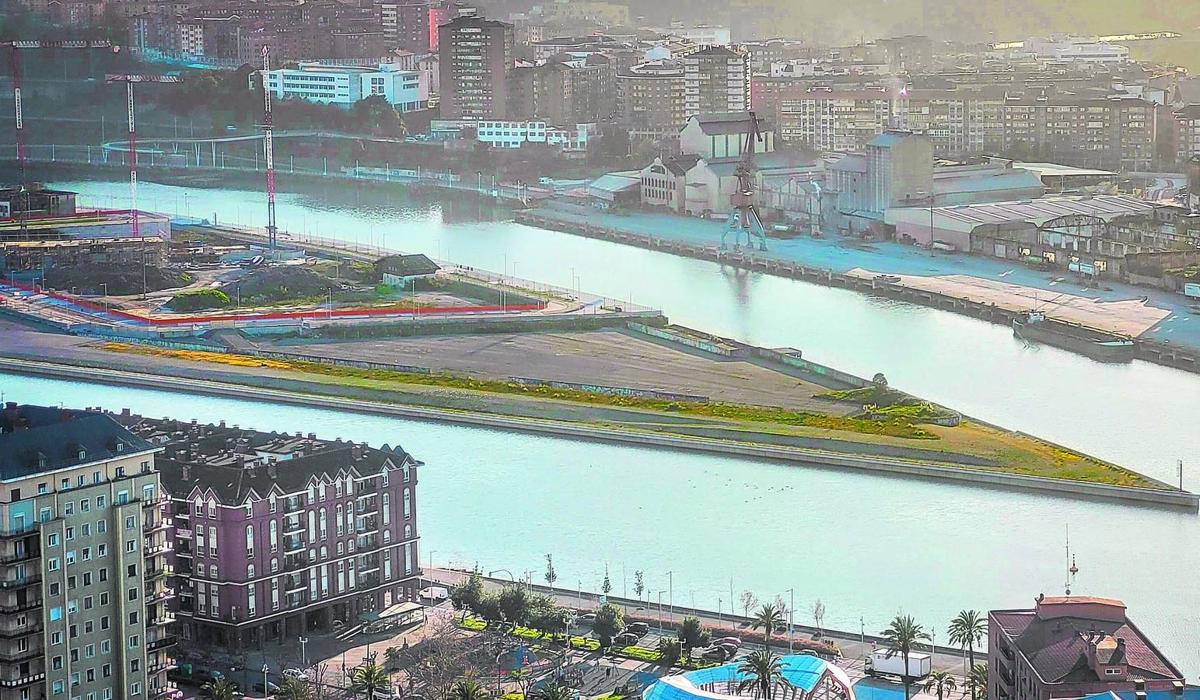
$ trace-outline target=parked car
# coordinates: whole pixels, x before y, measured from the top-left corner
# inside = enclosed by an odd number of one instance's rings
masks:
[[[731,656],[729,647],[725,646],[715,646],[708,649],[702,653],[701,657],[706,660],[721,662],[727,661]]]
[[[636,634],[639,638],[649,633],[649,624],[642,622],[635,622],[626,626],[623,632],[628,633]]]
[[[743,643],[741,639],[735,636],[729,636],[712,640],[712,646],[725,645],[732,645],[739,648]]]
[[[594,623],[596,619],[596,612],[588,612],[580,615],[576,617],[576,624],[586,624],[590,625]]]
[[[624,632],[617,635],[614,639],[614,646],[619,647],[625,647],[634,645],[639,641],[640,637],[632,633]]]
[[[260,682],[255,683],[253,687],[254,691],[261,693],[265,692],[268,693],[275,693],[280,690],[279,686],[271,681],[267,681],[265,685],[261,680]]]
[[[294,678],[300,680],[306,680],[306,675],[303,670],[292,668],[287,668],[282,671],[281,675],[286,678]]]

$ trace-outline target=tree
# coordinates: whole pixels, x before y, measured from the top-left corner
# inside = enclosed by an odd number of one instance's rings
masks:
[[[462,611],[464,620],[468,611],[477,613],[480,603],[484,596],[483,582],[479,571],[473,571],[465,582],[461,583],[452,590],[450,597],[451,602],[455,609]]]
[[[950,623],[948,629],[950,642],[967,651],[969,658],[969,668],[975,668],[974,646],[982,642],[986,629],[986,620],[977,610],[962,610]],[[976,700],[973,687],[970,691],[972,700]]]
[[[532,596],[529,602],[528,606],[526,625],[546,633],[556,633],[564,630],[571,616],[570,611],[555,604],[551,597],[543,595]]]
[[[909,657],[917,642],[921,640],[928,640],[929,636],[920,624],[916,623],[911,616],[897,615],[882,635],[887,648],[886,657],[891,658],[898,654],[902,656],[905,672],[902,676],[905,695],[905,700],[910,697],[910,690],[912,678],[908,673],[909,667]]]
[[[638,599],[641,600],[646,588],[644,581],[644,572],[638,569],[635,573],[634,591]]]
[[[957,688],[957,683],[952,675],[946,671],[933,671],[924,685],[925,692],[935,694],[938,700],[943,700],[946,694],[953,691]]]
[[[397,111],[382,95],[372,95],[355,103],[352,108],[352,115],[357,127],[362,131],[385,136],[398,136],[403,135],[403,124]]]
[[[464,678],[453,685],[448,696],[448,700],[486,700],[490,697],[490,693],[473,678]]]
[[[751,629],[764,628],[765,644],[769,649],[771,637],[776,628],[784,624],[784,612],[776,604],[768,603],[764,603],[755,613],[751,621]]]
[[[606,565],[604,577],[601,584],[601,590],[606,599],[611,590],[612,590],[612,586],[608,570]]]
[[[811,613],[818,631],[818,637],[824,636],[823,635],[822,625],[825,614],[825,605],[819,598],[812,604]]]
[[[748,690],[752,692],[752,696],[760,700],[771,700],[776,685],[789,685],[783,675],[782,666],[780,659],[766,649],[754,651],[744,658],[737,670],[739,675],[745,676],[737,685],[738,692],[742,693]]]
[[[620,608],[607,602],[597,611],[595,620],[592,626],[600,641],[600,646],[606,648],[611,646],[613,637],[617,635],[624,626],[623,614]]]
[[[519,585],[508,585],[501,590],[498,596],[498,606],[505,619],[514,623],[525,624],[529,617],[530,599],[527,589]]]
[[[529,668],[523,667],[509,672],[508,678],[517,684],[522,697],[528,698],[529,693],[529,689],[535,679],[532,672]]]
[[[971,698],[979,700],[987,700],[988,678],[987,664],[983,663],[977,663],[972,666],[970,672],[964,682],[964,695],[969,694]]]
[[[226,678],[221,678],[205,684],[201,689],[202,696],[210,700],[234,700],[238,697],[237,688],[231,681]]]
[[[545,556],[547,563],[547,568],[544,577],[547,583],[547,585],[553,587],[558,577],[557,573],[554,568],[552,556],[551,554],[546,554]]]
[[[690,657],[693,650],[699,647],[707,646],[711,637],[709,631],[703,627],[699,619],[695,617],[685,617],[678,630],[677,635],[684,655]]]
[[[563,684],[559,683],[545,685],[536,691],[534,695],[535,700],[572,700],[573,692],[570,688]]]
[[[454,683],[465,677],[484,677],[495,672],[495,650],[489,650],[488,645],[479,643],[479,638],[458,628],[450,616],[431,616],[424,625],[424,641],[403,651],[405,669],[410,682],[422,689],[426,697],[440,699],[446,697]]]
[[[745,590],[739,595],[744,617],[749,617],[751,609],[757,605],[758,600],[755,594],[749,590]]]
[[[285,676],[280,683],[279,689],[275,696],[278,700],[311,700],[314,696],[313,690],[308,681],[291,676]]]
[[[385,649],[385,661],[389,669],[394,671],[398,669],[401,663],[401,655],[400,648],[395,646],[390,646]]]
[[[664,637],[659,639],[657,648],[661,655],[660,661],[665,666],[670,667],[675,665],[679,660],[683,653],[682,646],[680,640]]]
[[[374,700],[377,693],[391,689],[391,683],[388,671],[373,661],[370,661],[355,669],[351,675],[351,692],[358,694],[365,694],[368,700]]]

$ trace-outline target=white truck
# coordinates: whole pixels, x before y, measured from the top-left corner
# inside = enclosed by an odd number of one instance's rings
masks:
[[[888,658],[887,651],[873,651],[866,659],[865,669],[868,674],[877,676],[882,675],[901,677],[905,675],[905,667],[904,658],[899,652]],[[931,671],[931,656],[926,653],[911,652],[908,657],[908,677],[915,679],[919,679],[929,675]]]

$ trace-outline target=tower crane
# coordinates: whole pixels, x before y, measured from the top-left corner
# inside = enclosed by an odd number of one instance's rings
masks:
[[[140,233],[139,217],[137,205],[137,151],[134,85],[138,83],[179,83],[183,80],[178,76],[166,75],[127,74],[108,74],[105,79],[106,84],[124,83],[126,87],[128,122],[128,153],[127,160],[130,171],[130,208],[132,236],[141,242],[143,282],[143,299],[147,291],[146,271],[145,242]]]
[[[20,234],[22,239],[27,238],[28,188],[26,178],[26,148],[24,131],[22,81],[21,49],[39,49],[44,48],[67,49],[82,49],[107,48],[111,46],[110,42],[104,40],[92,41],[49,41],[27,40],[0,41],[0,46],[9,49],[9,59],[13,89],[15,125],[15,147],[18,166],[19,188],[22,199],[20,210]]]
[[[754,204],[753,159],[755,145],[763,141],[758,118],[752,110],[748,114],[747,138],[741,161],[733,172],[737,180],[737,190],[731,197],[732,208],[728,217],[726,229],[722,235],[721,248],[725,249],[729,247],[728,239],[732,236],[734,250],[740,249],[742,245],[752,249],[757,241],[757,248],[761,251],[767,250],[765,229]]]
[[[262,76],[262,83],[264,99],[264,118],[263,127],[265,160],[268,218],[267,229],[268,243],[271,260],[275,259],[277,240],[277,234],[275,208],[275,175],[273,155],[273,123],[271,99],[271,94],[267,84],[267,77],[270,69],[269,46],[263,45],[262,50],[263,65]]]

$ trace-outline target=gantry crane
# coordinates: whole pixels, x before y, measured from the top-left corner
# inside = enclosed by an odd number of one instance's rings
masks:
[[[270,68],[269,47],[265,45],[262,47],[263,67],[261,78],[264,98],[264,119],[263,126],[268,214],[267,233],[270,258],[275,259],[277,240],[277,233],[275,213],[275,176],[273,156],[273,122],[271,104],[271,94],[267,84]]]
[[[748,124],[746,144],[742,154],[742,160],[735,169],[734,174],[737,179],[737,190],[731,197],[732,208],[728,217],[726,230],[722,234],[722,249],[729,248],[728,239],[732,234],[734,251],[740,249],[743,244],[752,249],[756,240],[760,251],[766,251],[766,233],[754,203],[753,156],[756,144],[763,141],[756,112],[750,111],[747,115]]]
[[[127,161],[130,172],[130,209],[132,236],[141,242],[143,287],[143,299],[147,291],[146,274],[145,241],[141,238],[137,200],[137,151],[134,84],[139,83],[182,83],[181,77],[170,75],[123,74],[108,74],[105,79],[106,83],[124,83],[126,87],[128,122],[128,152]]]
[[[106,40],[90,41],[49,41],[27,40],[0,41],[0,46],[9,49],[11,75],[12,79],[15,117],[15,141],[16,157],[18,165],[19,189],[22,199],[19,218],[21,239],[27,238],[28,189],[26,178],[26,157],[23,112],[22,76],[20,49],[54,48],[59,49],[81,49],[108,48],[112,45]]]

